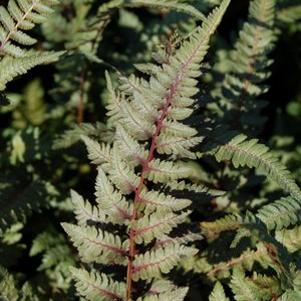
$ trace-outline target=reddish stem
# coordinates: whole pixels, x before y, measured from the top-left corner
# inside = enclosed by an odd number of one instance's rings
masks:
[[[137,233],[133,226],[133,224],[137,218],[137,206],[141,197],[141,192],[144,185],[146,173],[149,171],[149,163],[154,159],[154,155],[157,145],[157,140],[159,136],[162,129],[163,125],[165,119],[168,114],[168,111],[175,94],[181,78],[177,77],[174,84],[172,86],[168,95],[164,106],[162,109],[160,117],[156,120],[156,129],[154,133],[151,138],[151,144],[149,152],[147,159],[143,162],[142,167],[139,184],[135,190],[135,193],[133,213],[131,217],[131,227],[129,235],[129,257],[127,269],[127,282],[126,297],[126,301],[130,301],[132,293],[133,264],[134,258],[136,254],[136,247],[135,238]]]
[[[157,140],[161,132],[165,118],[167,117],[169,109],[175,97],[182,80],[189,66],[198,52],[203,43],[200,43],[194,50],[191,55],[186,62],[182,64],[179,72],[170,87],[169,92],[165,98],[165,103],[161,111],[160,117],[156,121],[156,128],[155,133],[151,136],[151,144],[148,156],[146,160],[142,164],[142,169],[139,184],[135,190],[135,196],[133,204],[133,213],[131,217],[131,224],[129,234],[129,248],[127,272],[126,297],[126,301],[131,301],[132,291],[133,274],[134,270],[133,262],[136,254],[136,245],[135,241],[136,231],[133,225],[137,218],[137,213],[139,201],[141,200],[141,192],[143,188],[145,180],[146,174],[149,170],[149,164],[154,158],[154,154],[157,147]]]

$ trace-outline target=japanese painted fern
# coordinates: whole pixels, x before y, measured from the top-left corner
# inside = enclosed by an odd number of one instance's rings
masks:
[[[224,0],[219,7],[214,10],[203,23],[175,52],[168,61],[160,65],[150,64],[147,69],[151,71],[148,80],[134,76],[128,78],[120,77],[121,84],[117,91],[113,89],[109,75],[107,74],[108,89],[110,93],[108,108],[109,124],[117,130],[112,144],[105,143],[101,144],[87,137],[82,137],[88,148],[89,157],[93,163],[98,165],[98,174],[96,182],[96,203],[92,204],[73,191],[72,200],[79,225],[63,224],[64,228],[71,238],[78,251],[83,262],[91,264],[89,272],[85,268],[71,269],[76,283],[78,293],[88,300],[138,300],[142,301],[161,300],[183,300],[188,288],[180,288],[162,279],[162,275],[170,272],[179,262],[182,257],[195,255],[198,250],[184,244],[198,237],[190,233],[178,234],[177,226],[185,222],[189,213],[190,199],[178,198],[168,193],[168,185],[180,186],[177,182],[181,180],[190,181],[193,176],[193,168],[182,163],[186,160],[195,158],[191,148],[201,141],[197,131],[183,121],[193,114],[194,97],[198,91],[196,78],[201,75],[200,67],[208,48],[210,38],[215,31],[230,1]],[[107,275],[105,266],[123,266],[124,274],[111,272]]]

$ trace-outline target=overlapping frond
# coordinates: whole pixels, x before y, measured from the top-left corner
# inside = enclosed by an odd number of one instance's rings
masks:
[[[0,234],[18,221],[26,221],[28,216],[30,216],[33,212],[37,212],[49,204],[46,203],[48,202],[56,197],[57,191],[48,183],[39,179],[32,181],[32,179],[22,172],[20,173],[13,169],[12,173],[3,173],[0,179],[0,183],[3,187],[0,192],[0,204],[2,208],[0,223]],[[9,180],[10,180],[12,184],[6,185],[2,184]]]
[[[97,222],[104,219],[104,215],[101,215],[102,213],[97,207],[90,204],[90,202],[84,200],[83,197],[73,190],[71,192],[71,200],[73,205],[74,211],[77,221],[79,225],[87,225],[88,222]]]
[[[269,148],[262,144],[259,144],[257,139],[247,140],[246,135],[238,135],[229,142],[217,148],[214,155],[218,161],[231,161],[236,168],[246,166],[250,168],[254,168],[258,171],[277,183],[283,190],[287,192],[296,199],[301,199],[301,194],[300,189],[295,182],[287,168],[281,163],[278,160],[269,150]]]
[[[273,267],[273,261],[269,254],[269,253],[266,247],[263,243],[259,243],[256,245],[256,249],[252,250],[253,249],[247,249],[238,257],[231,258],[229,261],[220,262],[213,265],[207,273],[208,277],[213,278],[218,278],[220,279],[229,277],[232,270],[236,268],[240,268],[249,271],[251,271],[255,263],[259,264],[264,268]]]
[[[275,232],[275,237],[280,243],[286,247],[289,252],[295,252],[300,250],[301,248],[301,226],[295,226],[294,228],[290,229],[285,229],[279,230]]]
[[[287,227],[291,225],[297,224],[300,220],[301,214],[301,201],[290,197],[286,197],[274,202],[264,206],[260,208],[256,216],[266,225],[269,230],[274,230],[272,229],[280,230]]]
[[[7,83],[11,81],[16,77],[25,73],[34,67],[38,65],[51,63],[56,61],[64,52],[42,52],[42,53],[34,51],[27,51],[25,56],[15,58],[10,56],[5,56],[0,62],[0,67],[1,71],[0,76],[0,92],[6,88]]]
[[[240,227],[243,221],[243,219],[240,215],[236,214],[229,214],[222,218],[209,222],[202,222],[201,225],[202,232],[210,242],[219,236],[221,232],[227,231],[236,230]]]
[[[221,87],[220,96],[219,96],[222,107],[227,108],[224,118],[225,122],[245,133],[252,134],[256,133],[265,120],[260,114],[261,110],[265,106],[265,102],[256,98],[267,92],[268,88],[264,83],[270,75],[269,69],[272,62],[269,58],[269,54],[273,48],[275,37],[275,31],[273,27],[275,16],[275,0],[253,0],[250,4],[248,21],[244,23],[237,40],[234,49],[230,51],[229,56],[230,61],[229,63],[230,69],[223,81]]]
[[[53,11],[51,6],[59,2],[56,0],[9,0],[7,8],[0,6],[0,55],[7,54],[17,57],[22,57],[26,52],[19,46],[26,46],[34,44],[36,40],[24,32],[33,28],[37,24],[42,23],[46,20],[48,15]]]
[[[135,226],[137,230],[135,230],[136,234],[136,243],[148,243],[155,239],[161,239],[166,233],[170,233],[173,228],[184,222],[186,218],[190,212],[185,212],[179,215],[171,213],[168,213],[162,210],[163,211],[157,211],[149,215],[146,215],[138,220]]]

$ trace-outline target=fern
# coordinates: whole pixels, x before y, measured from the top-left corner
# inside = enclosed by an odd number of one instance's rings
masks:
[[[251,271],[255,263],[259,263],[263,268],[273,267],[274,265],[273,261],[269,255],[268,249],[263,243],[259,243],[254,250],[247,250],[242,253],[239,257],[235,257],[228,261],[224,262],[220,262],[214,265],[210,269],[207,273],[209,278],[228,278],[230,275],[230,271],[238,267],[247,271]]]
[[[33,212],[40,211],[42,207],[48,206],[47,202],[55,198],[57,193],[52,185],[39,179],[33,181],[26,174],[18,172],[14,171],[15,172],[3,174],[0,183],[3,187],[0,192],[2,211],[0,223],[0,227],[1,231],[4,231],[17,221],[25,221]],[[11,180],[13,184],[3,186],[7,180]]]
[[[8,10],[4,6],[0,6],[0,67],[1,71],[0,80],[0,91],[4,90],[8,82],[12,81],[16,77],[25,73],[34,67],[38,65],[50,63],[56,61],[64,52],[39,52],[22,48],[25,46],[31,46],[37,42],[23,31],[34,28],[35,24],[44,22],[48,14],[52,12],[51,5],[52,5],[58,2],[55,0],[16,0],[10,0],[8,3]]]
[[[263,277],[260,279],[255,273],[255,279],[251,279],[247,278],[241,270],[235,269],[233,273],[230,285],[232,289],[235,296],[235,300],[240,301],[250,301],[257,300],[259,301],[264,300],[268,301],[275,295],[279,294],[277,287],[277,282],[275,287],[275,282],[271,279]],[[259,285],[256,283],[259,279]],[[262,286],[262,288],[260,285],[266,285],[266,287]]]
[[[0,296],[1,300],[6,301],[38,301],[38,297],[33,293],[32,289],[28,283],[25,283],[21,288],[21,289],[16,285],[16,281],[13,275],[10,274],[7,270],[2,267],[0,269],[0,290],[1,288]]]
[[[72,275],[76,282],[77,289],[83,296],[89,300],[101,300],[105,301],[116,300],[123,300],[123,296],[125,295],[125,285],[126,284],[114,281],[105,274],[101,274],[93,272],[90,273],[83,269],[77,269],[73,268],[71,271]]]
[[[221,85],[219,98],[223,112],[227,109],[223,117],[224,121],[232,127],[249,134],[257,133],[264,120],[260,115],[261,109],[265,106],[265,102],[255,98],[257,98],[268,91],[268,87],[262,83],[270,76],[269,68],[272,62],[268,57],[272,49],[275,38],[273,27],[275,16],[275,0],[260,0],[262,1],[254,0],[250,2],[248,21],[244,23],[243,27],[235,44],[235,48],[229,52],[229,71],[226,75]]]
[[[99,166],[96,187],[96,206],[84,201],[77,193],[71,193],[76,212],[79,226],[64,223],[63,227],[69,235],[77,248],[84,262],[127,265],[127,273],[124,282],[116,282],[112,276],[78,270],[74,271],[77,284],[78,293],[90,300],[157,300],[171,300],[178,290],[161,293],[152,297],[147,295],[134,297],[134,282],[142,280],[148,283],[161,278],[163,274],[169,273],[182,257],[193,256],[197,250],[184,244],[187,239],[168,238],[173,228],[184,222],[189,212],[181,211],[191,204],[189,200],[169,196],[164,189],[164,184],[181,179],[189,179],[192,174],[191,168],[184,165],[182,161],[173,156],[172,148],[157,152],[158,142],[162,136],[179,139],[197,137],[197,131],[182,122],[182,115],[172,113],[179,108],[188,108],[194,104],[193,96],[198,92],[196,78],[200,75],[199,67],[207,51],[210,37],[215,31],[229,3],[225,0],[183,44],[170,59],[170,63],[165,63],[157,68],[148,80],[141,78],[132,78],[136,86],[122,79],[123,85],[115,93],[109,75],[107,75],[108,88],[110,92],[110,101],[107,107],[111,125],[116,131],[113,143],[99,143],[87,137],[83,137],[91,161]],[[117,225],[122,224],[127,227],[127,235],[118,232],[112,233],[108,230],[97,228],[97,223]],[[183,153],[176,147],[177,157],[184,159],[188,157],[191,144],[182,145]],[[186,289],[180,290],[181,294],[177,300],[183,300]],[[162,192],[153,187],[152,182],[162,188]],[[158,154],[168,155],[164,161]],[[187,118],[194,110],[187,110]],[[145,98],[144,103],[139,104],[141,97]],[[148,243],[156,243],[153,247]]]
[[[300,188],[296,184],[288,170],[270,153],[268,147],[257,143],[258,139],[247,140],[246,135],[238,135],[229,142],[217,148],[214,154],[218,161],[223,161],[230,160],[236,168],[242,166],[247,166],[250,168],[255,168],[258,172],[262,173],[275,182],[284,190],[296,199],[300,199]]]
[[[23,57],[26,53],[18,44],[22,46],[33,45],[36,41],[36,40],[23,31],[31,29],[37,24],[44,22],[48,14],[52,12],[51,5],[58,3],[57,0],[10,0],[8,3],[8,8],[1,6],[0,9],[0,22],[3,24],[0,28],[0,54],[8,54],[17,57]]]
[[[5,56],[0,62],[0,67],[2,71],[0,75],[0,92],[6,88],[6,85],[16,77],[24,74],[34,67],[38,65],[50,63],[56,61],[64,52],[55,52],[51,53],[51,52],[40,53],[33,51],[28,51],[24,56],[15,58],[9,56]]]
[[[41,233],[33,240],[32,246],[30,250],[30,256],[42,255],[42,260],[41,264],[38,269],[41,272],[45,272],[46,276],[48,277],[51,287],[56,290],[63,290],[67,291],[70,285],[71,279],[69,267],[74,266],[75,262],[70,249],[67,244],[65,238],[60,234],[51,229]]]
[[[295,226],[294,228],[290,229],[284,229],[276,231],[275,236],[276,239],[283,245],[287,248],[289,252],[295,252],[300,250],[301,246],[300,235],[301,227],[299,226]]]
[[[280,0],[278,4],[277,17],[277,21],[282,24],[290,24],[295,22],[296,21],[301,19],[301,5],[297,1],[291,0]]]
[[[300,201],[289,197],[287,198],[283,198],[280,200],[264,206],[259,210],[257,214],[258,218],[264,222],[269,230],[273,229],[280,230],[289,226],[295,224],[300,221]]]

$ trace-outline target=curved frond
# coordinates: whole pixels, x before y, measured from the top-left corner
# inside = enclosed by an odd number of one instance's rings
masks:
[[[300,221],[301,213],[301,201],[295,199],[290,197],[286,197],[288,198],[283,198],[270,204],[264,206],[258,210],[257,217],[266,225],[269,230],[274,230],[272,229],[280,230],[289,226],[295,224]]]
[[[246,140],[248,139],[245,135],[238,135],[229,142],[217,148],[214,152],[217,161],[231,161],[236,168],[246,166],[250,168],[255,168],[259,172],[264,174],[268,178],[276,182],[283,190],[287,192],[293,197],[297,199],[301,199],[301,192],[290,173],[283,164],[279,162],[277,158],[273,154],[269,152],[269,148],[263,144],[259,144],[257,139]]]

